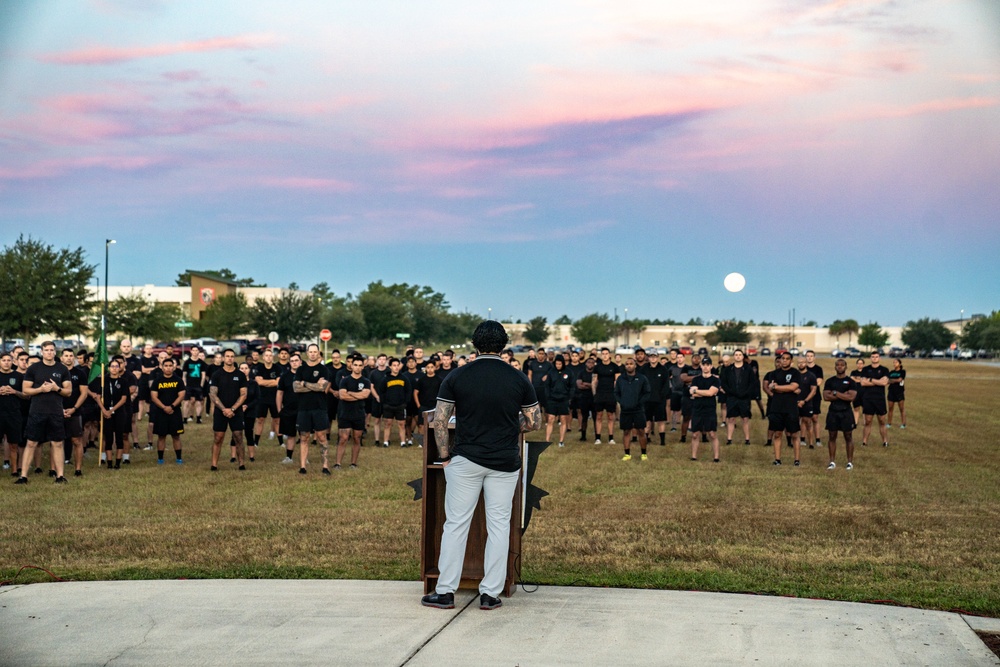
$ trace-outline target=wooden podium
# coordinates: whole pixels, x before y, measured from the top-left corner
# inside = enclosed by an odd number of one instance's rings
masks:
[[[427,428],[426,423],[433,414],[425,414],[424,427],[422,506],[421,539],[421,574],[425,594],[433,593],[439,576],[438,562],[445,515],[445,477],[442,465],[433,463],[438,457],[434,430]],[[481,493],[470,527],[466,549],[465,558],[459,589],[478,590],[479,583],[484,575],[484,556],[487,534],[483,497]],[[517,584],[517,574],[514,563],[521,553],[521,527],[524,483],[523,466],[513,498],[507,566],[503,595],[510,597],[515,592]],[[449,427],[449,437],[454,439],[454,424]],[[519,441],[523,451],[523,436]]]

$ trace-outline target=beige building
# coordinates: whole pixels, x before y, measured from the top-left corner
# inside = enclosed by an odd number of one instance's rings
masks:
[[[834,350],[857,345],[857,337],[842,336],[838,339],[830,335],[827,329],[822,327],[794,327],[785,326],[747,326],[752,338],[748,346],[767,347],[772,349],[793,347],[803,351],[810,349],[821,354],[827,354]],[[678,347],[689,346],[695,349],[702,347],[712,348],[705,340],[705,335],[715,330],[714,326],[665,325],[661,326],[650,326],[638,332],[630,331],[627,338],[624,333],[613,339],[599,343],[597,347],[633,346],[637,344],[646,347]],[[550,336],[542,345],[546,347],[580,345],[572,336],[570,325],[549,325]],[[522,334],[527,325],[504,323],[513,344],[527,344]],[[889,346],[902,346],[901,335],[902,327],[882,327],[889,335]]]

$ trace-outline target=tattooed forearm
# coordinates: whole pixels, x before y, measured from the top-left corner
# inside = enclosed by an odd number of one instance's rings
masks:
[[[542,416],[540,406],[536,405],[527,408],[523,408],[520,416],[520,432],[524,433],[535,430],[540,429],[542,425]]]
[[[447,458],[449,455],[449,422],[454,411],[454,404],[442,401],[438,401],[436,405],[433,424],[438,454],[442,458]]]

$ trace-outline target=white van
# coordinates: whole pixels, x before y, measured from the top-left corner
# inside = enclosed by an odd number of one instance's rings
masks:
[[[206,356],[217,354],[222,352],[222,348],[216,339],[208,338],[200,338],[198,339],[190,339],[179,341],[179,344],[188,346],[197,345],[203,350]]]

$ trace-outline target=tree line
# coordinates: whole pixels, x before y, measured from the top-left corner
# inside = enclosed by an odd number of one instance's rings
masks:
[[[481,318],[479,314],[452,312],[445,295],[428,286],[401,283],[386,285],[380,280],[371,283],[358,294],[337,295],[326,281],[312,286],[311,295],[301,294],[294,283],[277,296],[250,304],[242,291],[218,297],[188,334],[174,326],[184,316],[177,304],[155,303],[138,292],[117,297],[108,307],[108,334],[153,340],[208,336],[223,339],[244,335],[266,336],[269,331],[278,331],[284,340],[314,339],[322,328],[330,329],[334,341],[378,344],[395,340],[398,333],[409,334],[409,342],[427,344],[465,342]],[[0,304],[0,338],[19,337],[29,340],[43,334],[61,338],[99,332],[102,302],[90,299],[88,287],[94,280],[96,266],[87,262],[82,248],[59,248],[23,235],[0,252],[0,282],[4,292]],[[938,319],[926,318],[908,321],[902,331],[902,343],[915,350],[945,349],[957,340],[964,348],[1000,350],[1000,310],[968,322],[958,337]],[[563,314],[553,324],[570,325],[572,337],[585,346],[640,332],[649,326],[703,326],[701,318],[691,318],[685,323],[670,319],[619,319],[604,313],[591,313],[574,320]],[[766,331],[747,328],[775,326],[770,322],[718,321],[705,338],[708,344],[756,342],[763,347],[770,342]],[[841,336],[871,349],[887,346],[890,337],[876,321],[861,325],[852,318],[832,322],[827,331],[839,341]],[[546,317],[538,315],[527,322],[522,337],[536,346],[548,339],[551,331]],[[240,278],[225,268],[205,271],[241,286],[264,286],[249,278]],[[179,274],[177,285],[190,285],[189,274]]]

